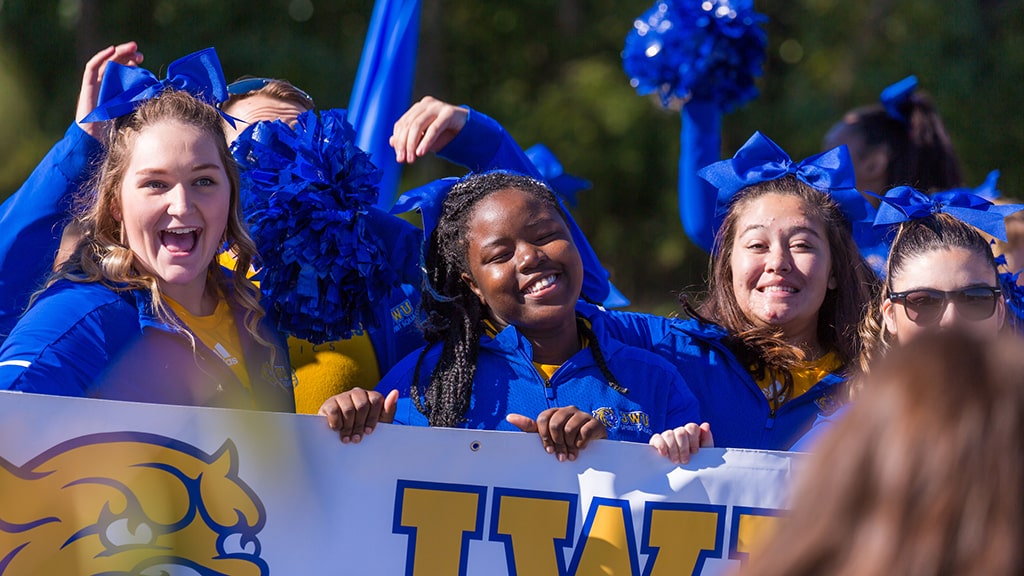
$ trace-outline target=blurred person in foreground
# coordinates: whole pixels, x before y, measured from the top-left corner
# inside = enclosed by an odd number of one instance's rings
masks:
[[[766,541],[757,562],[742,569],[741,576],[872,575],[936,576],[965,574],[1016,575],[1024,573],[1024,419],[1024,342],[1011,336],[993,343],[956,330],[923,334],[883,358],[871,372],[871,381],[850,413],[827,434],[796,486],[792,512],[776,534]]]

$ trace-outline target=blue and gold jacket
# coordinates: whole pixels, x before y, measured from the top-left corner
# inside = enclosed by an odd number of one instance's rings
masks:
[[[513,326],[508,326],[494,337],[482,336],[470,406],[463,428],[516,431],[515,427],[504,420],[507,414],[516,413],[535,418],[546,409],[571,405],[591,413],[607,427],[609,439],[646,443],[653,434],[701,420],[697,402],[676,370],[666,361],[644,350],[621,343],[599,330],[602,309],[581,303],[577,309],[591,324],[607,366],[626,393],[621,393],[610,386],[599,368],[589,347],[583,349],[567,360],[547,381],[533,365],[531,343]],[[422,349],[409,355],[384,377],[377,389],[385,395],[393,389],[400,391],[395,423],[428,426],[427,418],[419,412],[409,396],[410,386]],[[418,385],[425,388],[441,355],[442,344],[427,346],[420,368]]]
[[[698,400],[701,414],[710,424],[716,447],[780,450],[788,450],[796,440],[808,431],[819,414],[831,414],[840,403],[838,397],[844,377],[832,372],[805,393],[786,402],[774,410],[753,377],[726,344],[727,331],[716,325],[637,313],[610,311],[598,318],[602,330],[624,343],[651,351],[674,365]]]
[[[294,412],[292,379],[287,350],[279,334],[264,325],[261,336],[273,344],[271,349],[255,341],[245,329],[239,331],[252,391],[248,391],[218,354],[208,348],[197,338],[192,342],[186,334],[160,320],[153,312],[148,292],[140,290],[115,291],[99,283],[79,283],[61,279],[42,293],[0,347],[0,389],[58,395],[169,404]],[[233,306],[237,326],[245,326],[237,307]]]

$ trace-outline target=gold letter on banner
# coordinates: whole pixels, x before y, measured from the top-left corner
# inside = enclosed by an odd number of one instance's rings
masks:
[[[752,553],[759,553],[759,545],[770,537],[778,527],[778,523],[782,520],[779,510],[741,507],[734,507],[733,511],[730,552],[730,558],[746,562],[750,558]]]
[[[601,574],[606,575],[630,575],[639,573],[633,524],[628,501],[603,498],[593,498],[582,533],[577,544],[569,573],[579,575]]]
[[[487,488],[483,486],[432,483],[399,480],[397,486],[393,532],[409,535],[406,565],[406,574],[414,576],[430,576],[444,574],[466,574],[470,540],[481,540],[484,509],[482,504],[486,495]]]
[[[649,556],[643,576],[701,574],[706,558],[720,558],[723,550],[726,507],[697,504],[650,502],[645,505],[644,525],[645,534],[641,551]]]
[[[577,495],[548,492],[495,488],[491,516],[491,541],[502,541],[505,545],[509,576],[558,576],[565,573],[563,548],[571,546],[575,523]]]

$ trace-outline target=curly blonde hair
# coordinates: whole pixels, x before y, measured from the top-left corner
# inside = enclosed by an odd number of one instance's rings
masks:
[[[195,346],[194,338],[165,304],[157,278],[140,266],[136,256],[121,238],[121,224],[115,216],[119,206],[122,186],[133,148],[139,134],[149,127],[164,121],[175,121],[197,128],[214,142],[228,178],[230,189],[229,212],[224,237],[235,258],[234,275],[229,279],[216,259],[210,262],[207,273],[207,283],[218,287],[231,303],[242,308],[245,328],[255,341],[274,350],[273,345],[260,335],[259,325],[265,313],[259,303],[259,289],[246,277],[257,251],[254,243],[247,230],[242,213],[238,169],[225,141],[220,115],[216,109],[181,91],[167,90],[154,99],[142,104],[133,112],[114,121],[109,129],[108,147],[90,186],[85,187],[76,202],[73,224],[80,230],[81,236],[66,259],[56,267],[43,289],[62,279],[83,283],[98,282],[115,291],[141,290],[149,293],[153,311],[162,321],[186,334]]]

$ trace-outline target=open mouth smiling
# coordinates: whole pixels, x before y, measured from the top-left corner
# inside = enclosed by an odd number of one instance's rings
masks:
[[[191,252],[195,247],[202,232],[202,228],[192,227],[186,228],[177,228],[161,230],[159,234],[162,246],[173,254],[186,254]]]

